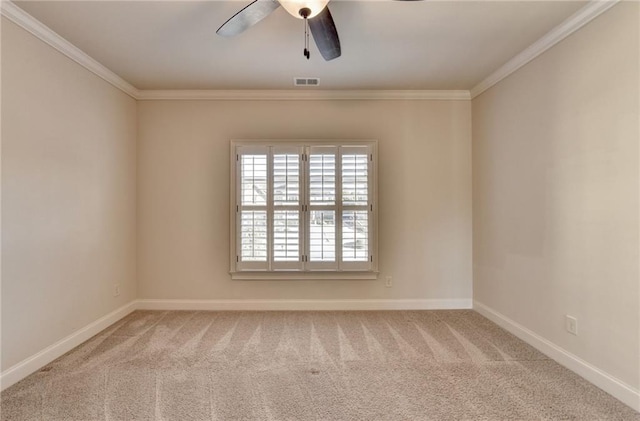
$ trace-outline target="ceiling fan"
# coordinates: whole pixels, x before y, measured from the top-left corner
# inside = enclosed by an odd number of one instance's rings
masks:
[[[226,21],[215,33],[225,37],[231,37],[239,34],[268,16],[282,5],[288,13],[297,18],[305,20],[305,43],[304,54],[308,60],[310,56],[308,40],[310,31],[321,55],[327,61],[335,59],[341,55],[340,43],[336,27],[328,7],[329,0],[254,0]]]

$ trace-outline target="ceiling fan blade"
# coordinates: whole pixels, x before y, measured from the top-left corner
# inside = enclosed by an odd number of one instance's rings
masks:
[[[256,24],[281,6],[277,0],[255,0],[235,14],[222,25],[220,27],[216,32],[219,35],[226,37],[231,37],[241,33],[250,27]]]
[[[315,42],[323,58],[327,61],[337,58],[341,55],[341,47],[336,27],[328,7],[327,6],[316,16],[308,20],[309,27]]]

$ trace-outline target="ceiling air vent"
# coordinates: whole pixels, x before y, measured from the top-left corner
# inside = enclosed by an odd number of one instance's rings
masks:
[[[319,86],[319,78],[303,78],[298,77],[294,78],[294,86]]]

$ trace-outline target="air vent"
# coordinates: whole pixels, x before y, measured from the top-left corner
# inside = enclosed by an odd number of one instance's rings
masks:
[[[298,77],[294,78],[294,86],[319,86],[319,78],[303,78]]]

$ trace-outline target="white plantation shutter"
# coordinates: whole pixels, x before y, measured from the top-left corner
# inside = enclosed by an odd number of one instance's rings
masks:
[[[268,192],[267,182],[268,178],[268,147],[247,147],[236,155],[237,181],[237,187],[240,193],[236,206],[236,222],[239,229],[236,234],[239,238],[236,262],[239,269],[268,270],[268,219],[267,214]]]
[[[308,198],[308,207],[309,217],[307,222],[308,238],[308,259],[307,268],[311,270],[334,270],[338,269],[337,242],[338,234],[336,230],[337,198],[337,168],[338,148],[334,146],[312,146],[307,148]]]
[[[258,273],[247,279],[274,278],[265,274],[315,273],[322,277],[330,277],[332,273],[353,273],[339,276],[373,279],[377,268],[376,249],[375,183],[375,141],[337,142],[322,141],[292,142],[242,141],[233,143],[232,156],[234,162],[232,198],[233,202],[231,273]],[[374,275],[357,275],[374,272]]]
[[[345,270],[370,270],[372,262],[373,252],[370,246],[369,235],[372,230],[371,225],[372,218],[368,215],[373,211],[372,207],[370,190],[372,185],[370,168],[372,157],[372,152],[368,146],[342,146],[340,150],[341,172],[341,240],[341,268]]]
[[[271,161],[273,169],[273,178],[272,182],[273,200],[272,206],[273,232],[272,238],[273,258],[272,266],[274,270],[283,269],[302,269],[302,231],[301,227],[302,217],[301,197],[302,191],[301,179],[302,175],[301,156],[301,147],[271,147]]]

